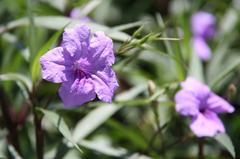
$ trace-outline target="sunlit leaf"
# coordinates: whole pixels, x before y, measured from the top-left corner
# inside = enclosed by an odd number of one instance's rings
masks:
[[[105,144],[98,141],[94,141],[82,140],[78,142],[80,145],[87,148],[101,153],[109,156],[120,157],[124,155],[126,155],[127,151],[126,149],[122,148],[114,148],[109,145],[106,145],[106,142]]]
[[[101,125],[114,114],[122,107],[120,105],[110,104],[103,104],[92,111],[86,116],[81,120],[78,123],[75,128],[73,132],[73,137],[74,141],[79,141],[85,138],[97,128]],[[146,88],[146,86],[140,85],[141,86],[137,86],[131,89],[130,90],[120,94],[116,97],[116,100],[127,100],[131,99],[135,97]]]
[[[82,152],[78,145],[76,144],[72,138],[71,132],[70,131],[68,127],[63,118],[56,113],[55,112],[43,109],[39,109],[41,108],[37,109],[39,110],[43,113],[45,118],[54,125],[65,138],[71,143],[81,152]]]
[[[229,74],[239,66],[240,66],[240,59],[236,59],[235,61],[231,61],[233,62],[229,65],[228,66],[228,67],[221,71],[222,72],[215,77],[210,80],[210,86],[213,88],[222,80]]]
[[[200,59],[195,52],[192,52],[191,57],[190,66],[189,70],[188,75],[197,79],[200,81],[204,82],[203,70],[201,61]]]
[[[23,159],[12,145],[8,145],[8,149],[10,153],[13,157],[15,159]]]
[[[27,99],[28,97],[28,92],[30,92],[32,88],[32,81],[27,77],[21,74],[17,73],[8,73],[4,74],[0,74],[0,81],[12,81],[16,82],[19,87],[20,87],[23,92],[23,94]]]
[[[235,150],[232,142],[230,138],[227,134],[223,133],[219,133],[221,134],[218,134],[215,138],[218,142],[224,146],[232,156],[234,158],[236,157]]]
[[[36,26],[50,29],[57,30],[61,29],[65,26],[69,24],[69,26],[71,26],[82,23],[81,22],[81,21],[74,19],[62,16],[40,16],[38,17],[34,17],[34,23]],[[91,22],[92,23],[86,23],[92,30],[93,32],[98,31],[102,31],[106,32],[107,35],[116,40],[122,41],[126,41],[131,38],[130,37],[129,35],[123,32],[116,30],[117,29],[112,30],[109,27],[95,23]],[[0,34],[8,30],[9,30],[13,29],[17,27],[26,26],[30,24],[28,18],[23,18],[16,20],[8,23],[8,24],[4,26],[0,26]]]

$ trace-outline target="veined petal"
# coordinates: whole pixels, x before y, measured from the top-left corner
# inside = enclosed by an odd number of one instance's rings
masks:
[[[70,68],[72,63],[70,55],[61,47],[57,47],[49,51],[40,58],[40,62],[42,69],[42,78],[49,81],[56,83],[60,83],[66,81],[69,76],[70,71],[71,73]]]
[[[225,129],[223,124],[219,118],[218,117],[216,113],[209,111],[207,111],[202,114],[200,112],[199,115],[197,117],[193,118],[192,122],[190,126],[191,130],[199,137],[212,137],[216,135],[216,134],[221,132],[225,132]]]
[[[84,54],[87,54],[87,48],[89,45],[90,33],[90,29],[85,25],[78,25],[72,28],[67,28],[64,30],[62,43],[62,47],[64,47],[71,55],[76,57],[77,58],[78,58]]]
[[[202,60],[206,61],[210,59],[211,57],[211,50],[208,45],[202,37],[194,37],[193,40],[193,47],[194,51]]]
[[[83,104],[89,101],[91,101],[96,97],[96,93],[94,91],[94,86],[91,79],[89,78],[81,78],[83,79],[76,78],[75,80],[71,81],[64,82],[60,88],[59,91],[60,98],[61,98],[66,108],[74,108]]]
[[[106,66],[106,65],[110,66],[114,63],[115,59],[114,53],[113,50],[113,43],[111,39],[109,37],[105,36],[104,32],[100,32],[100,31],[94,34],[90,44],[89,60],[90,59],[95,62],[96,67]]]
[[[176,107],[176,111],[180,113],[181,115],[188,116],[194,116],[198,115],[199,111],[199,103],[200,103],[190,91],[182,90],[178,92],[175,97]]]
[[[207,101],[208,108],[217,113],[222,113],[226,112],[230,113],[234,112],[234,107],[231,105],[225,100],[217,95],[213,93],[211,93]]]
[[[99,99],[105,102],[111,103],[114,92],[118,86],[118,84],[115,73],[114,72],[110,67],[106,67],[103,71],[100,71],[96,72],[96,74],[91,75],[92,80],[93,78],[94,88],[96,93]]]
[[[195,97],[202,101],[206,100],[206,99],[211,91],[208,86],[191,77],[188,77],[186,80],[181,83],[181,85],[185,91],[186,90],[189,91],[193,93]]]

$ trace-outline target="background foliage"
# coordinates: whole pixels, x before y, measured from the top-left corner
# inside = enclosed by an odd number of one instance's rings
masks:
[[[239,69],[240,59],[239,55],[240,47],[239,43],[240,23],[239,17],[240,13],[240,0],[219,1],[215,0],[123,0],[119,1],[113,0],[1,0],[0,5],[0,89],[1,106],[7,107],[11,117],[10,122],[4,117],[3,108],[0,118],[1,122],[0,141],[0,153],[3,158],[36,158],[35,136],[33,120],[33,114],[43,115],[42,123],[44,134],[44,158],[72,158],[137,158],[141,157],[146,158],[195,158],[198,154],[198,147],[199,139],[192,134],[188,126],[189,121],[181,117],[174,110],[174,96],[179,87],[179,83],[189,74],[203,80],[218,94],[229,100],[236,110],[234,114],[227,114],[221,116],[225,124],[228,136],[221,135],[215,138],[204,138],[204,153],[207,158],[225,159],[240,155],[240,141],[239,94],[240,74]],[[114,66],[120,85],[112,104],[105,104],[96,100],[76,109],[65,110],[56,93],[59,85],[40,80],[40,74],[39,57],[54,46],[58,45],[61,40],[61,34],[65,26],[81,23],[80,19],[69,18],[69,12],[76,7],[81,8],[82,17],[87,16],[93,20],[88,24],[93,31],[102,30],[114,40],[117,61]],[[210,42],[210,46],[213,51],[213,58],[208,62],[201,63],[192,53],[190,23],[191,14],[199,10],[208,11],[216,16],[217,22],[217,36]],[[17,125],[16,129],[19,142],[21,155],[16,148],[7,142],[6,136],[12,135],[8,130],[10,125]],[[37,108],[28,107],[28,103],[32,96],[37,100]],[[232,138],[233,146],[228,137]]]

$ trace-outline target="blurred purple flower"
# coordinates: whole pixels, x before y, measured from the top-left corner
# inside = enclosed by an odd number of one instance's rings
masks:
[[[111,67],[115,60],[115,57],[113,51],[113,43],[111,39],[106,36],[103,32],[95,32],[90,40],[91,35],[90,30],[86,25],[80,26],[78,25],[73,28],[65,29],[63,35],[63,40],[61,46],[55,48],[49,51],[44,55],[40,59],[42,70],[42,78],[51,82],[56,83],[62,83],[59,92],[60,97],[67,108],[72,108],[83,104],[94,99],[97,95],[99,99],[105,102],[111,102],[115,91],[118,86],[118,83],[114,72]]]
[[[205,136],[212,137],[216,135],[217,133],[221,132],[225,132],[225,129],[223,124],[217,115],[219,113],[225,113],[223,112],[232,113],[235,109],[226,101],[211,91],[208,86],[194,79],[195,78],[188,77],[186,80],[181,83],[181,85],[183,89],[178,92],[175,97],[176,105],[176,111],[181,114],[181,115],[191,117],[192,121],[190,125],[191,130],[199,137],[203,137]]]
[[[200,12],[195,13],[191,18],[191,28],[194,36],[199,36],[205,39],[212,38],[214,37],[215,33],[215,17],[211,14],[207,12],[200,11]]]
[[[86,16],[79,18],[81,14],[81,9],[77,8],[73,8],[70,12],[69,17],[76,19],[79,19],[81,22],[85,23],[93,21],[88,17]]]
[[[193,48],[194,50],[201,59],[205,61],[209,60],[211,57],[211,50],[207,44],[206,40],[214,37],[216,31],[215,30],[215,18],[212,14],[205,12],[201,11],[196,13],[191,17],[191,28],[193,35]]]
[[[201,37],[194,37],[192,43],[193,41],[193,47],[194,51],[202,60],[206,61],[210,59],[212,55],[211,50],[205,40]]]

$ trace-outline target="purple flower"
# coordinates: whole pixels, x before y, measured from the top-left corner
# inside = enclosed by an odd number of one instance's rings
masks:
[[[211,50],[205,40],[201,37],[194,37],[192,41],[193,43],[193,49],[195,53],[199,56],[199,58],[205,61],[209,60],[210,59],[212,55]]]
[[[115,91],[118,86],[116,76],[114,72],[111,68],[115,60],[113,49],[113,43],[111,39],[106,36],[103,32],[95,32],[90,40],[91,35],[90,30],[87,26],[83,25],[84,26],[76,26],[73,28],[65,29],[63,34],[63,38],[61,46],[55,48],[49,51],[44,55],[40,59],[42,70],[42,78],[51,82],[58,83],[62,83],[62,84],[59,90],[59,94],[65,106],[68,108],[76,107],[94,99],[97,95],[99,99],[105,102],[111,102]]]
[[[208,39],[210,39],[214,37],[215,33],[215,18],[212,14],[205,12],[201,11],[196,13],[191,17],[191,27],[193,35],[193,47],[194,51],[202,60],[206,61],[210,59],[211,57],[211,50],[208,45],[206,41]]]
[[[81,9],[77,8],[73,8],[70,12],[69,17],[76,19],[80,19],[81,22],[86,23],[93,21],[89,18],[90,17],[85,16],[81,18],[79,18],[81,14]]]
[[[207,12],[200,11],[200,12],[195,13],[191,18],[191,26],[192,32],[194,36],[199,36],[205,39],[209,39],[214,37],[215,33],[215,17],[211,14]]]
[[[188,77],[186,80],[181,83],[181,85],[183,89],[178,92],[175,97],[176,105],[176,111],[182,115],[185,116],[190,117],[192,121],[190,125],[191,130],[199,137],[202,137],[207,136],[212,137],[216,135],[217,133],[221,132],[225,132],[225,129],[223,124],[217,115],[219,113],[223,113],[225,112],[232,113],[234,110],[233,106],[232,106],[226,101],[211,91],[208,86],[194,79],[195,78]]]

